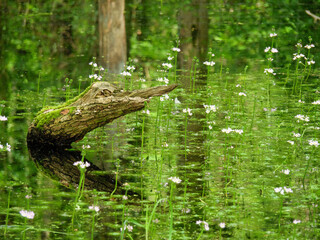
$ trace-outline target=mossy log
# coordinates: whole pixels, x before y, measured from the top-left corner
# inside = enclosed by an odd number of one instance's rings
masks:
[[[162,86],[132,91],[124,91],[119,89],[107,82],[95,82],[77,97],[61,105],[54,107],[47,107],[41,110],[29,127],[27,139],[29,145],[36,145],[40,144],[60,146],[68,148],[72,143],[80,140],[89,132],[95,129],[113,121],[113,120],[129,113],[137,111],[145,107],[145,103],[155,96],[160,96],[173,90],[177,85]]]

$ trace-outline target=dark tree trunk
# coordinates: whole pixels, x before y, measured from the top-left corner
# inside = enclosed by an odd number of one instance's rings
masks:
[[[192,0],[192,2],[184,7],[179,14],[178,20],[179,22],[179,34],[181,54],[179,54],[178,64],[180,68],[190,70],[194,56],[199,60],[201,64],[205,61],[208,49],[208,7],[207,0]],[[189,81],[184,81],[184,84],[187,88],[189,85]]]
[[[176,85],[162,86],[128,92],[123,91],[113,86],[107,82],[95,82],[86,90],[77,97],[57,107],[49,107],[41,110],[32,123],[29,128],[27,138],[28,146],[33,146],[39,144],[44,145],[44,144],[67,147],[70,147],[72,142],[81,140],[86,134],[94,129],[111,122],[115,119],[130,113],[144,108],[145,102],[149,101],[151,97],[162,95],[171,91],[176,87]]]
[[[99,41],[100,61],[101,65],[105,67],[111,73],[119,73],[123,70],[126,63],[127,57],[126,36],[124,12],[125,8],[125,0],[99,0]]]

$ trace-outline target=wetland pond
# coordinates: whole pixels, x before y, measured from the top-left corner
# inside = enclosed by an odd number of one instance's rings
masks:
[[[39,110],[46,105],[56,105],[79,94],[80,86],[73,84],[66,88],[47,87],[39,91],[25,90],[12,92],[9,100],[2,102],[1,109],[1,193],[1,234],[8,239],[215,239],[319,239],[319,160],[318,141],[320,136],[319,113],[320,88],[317,83],[320,74],[303,67],[294,72],[277,68],[277,76],[262,67],[239,73],[229,73],[209,64],[206,72],[188,72],[158,71],[153,73],[152,79],[144,81],[134,72],[131,77],[119,75],[117,83],[125,87],[136,89],[165,84],[163,80],[168,78],[170,82],[189,82],[190,88],[184,88],[181,84],[169,94],[151,99],[144,110],[129,114],[87,134],[83,140],[72,145],[72,151],[50,149],[39,146],[28,150],[26,146],[27,129]],[[85,158],[84,162],[96,167],[84,188],[76,189],[87,166],[74,166],[74,162],[80,161]],[[80,83],[82,89],[90,85],[91,79],[87,78]],[[110,185],[101,187],[99,182],[107,180]]]

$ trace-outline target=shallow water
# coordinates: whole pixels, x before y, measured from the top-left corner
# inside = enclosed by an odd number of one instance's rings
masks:
[[[60,89],[48,88],[38,93],[25,90],[12,93],[10,100],[5,102],[1,115],[7,115],[8,120],[0,123],[2,135],[1,144],[10,143],[12,152],[1,150],[1,228],[8,239],[26,238],[31,239],[89,239],[94,225],[94,239],[116,239],[124,237],[128,239],[196,239],[202,234],[202,239],[314,239],[318,238],[318,204],[319,188],[318,184],[319,156],[316,146],[311,146],[309,140],[319,140],[318,106],[311,103],[319,98],[315,83],[316,78],[310,78],[303,88],[304,103],[300,103],[298,94],[292,94],[290,82],[285,84],[285,76],[274,79],[256,71],[245,74],[226,74],[212,73],[204,84],[196,86],[195,90],[179,87],[169,94],[170,98],[161,101],[159,97],[152,99],[148,106],[149,114],[139,112],[130,114],[117,120],[111,125],[93,131],[82,141],[72,146],[81,151],[81,145],[91,145],[86,151],[86,159],[114,178],[117,172],[120,182],[130,184],[119,188],[137,192],[136,196],[128,194],[128,201],[123,198],[124,193],[111,196],[110,193],[86,189],[74,212],[76,191],[75,187],[51,174],[44,168],[33,162],[26,146],[27,129],[37,111],[44,105],[62,102],[66,94]],[[35,214],[33,219],[23,218],[18,212],[23,209],[32,210]],[[149,81],[141,86],[141,82],[134,82],[134,88],[145,87],[160,83]],[[310,118],[308,122],[296,119],[297,114],[306,115]],[[125,225],[134,227],[132,232],[119,230]],[[97,214],[88,208],[92,205],[99,206],[100,210]],[[199,220],[208,222],[209,230],[204,229],[204,224],[196,225]],[[182,183],[173,183],[169,177],[178,177]],[[204,105],[215,105],[208,114]],[[72,94],[76,96],[78,89],[74,86]],[[266,91],[270,82],[270,97]],[[192,113],[182,111],[190,107]],[[295,137],[293,133],[300,133],[301,137]],[[75,223],[71,226],[72,215]],[[295,225],[294,220],[302,222]]]

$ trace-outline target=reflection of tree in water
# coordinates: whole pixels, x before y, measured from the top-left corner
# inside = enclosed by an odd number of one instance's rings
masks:
[[[44,146],[29,146],[29,152],[32,159],[35,163],[38,168],[42,170],[46,175],[55,180],[57,180],[62,184],[68,187],[73,187],[77,188],[80,178],[80,172],[77,166],[74,166],[73,163],[82,160],[82,156],[80,151],[76,151],[66,150],[62,148],[56,148]],[[115,187],[115,175],[108,174],[90,162],[90,166],[87,169],[85,177],[85,189],[95,189],[99,191],[112,192]],[[120,194],[125,192],[122,188],[121,190],[122,183],[118,180],[118,187],[116,193]],[[88,160],[84,158],[84,162],[89,162]]]

